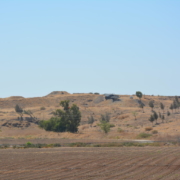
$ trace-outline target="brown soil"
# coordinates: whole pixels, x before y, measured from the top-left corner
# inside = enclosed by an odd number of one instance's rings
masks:
[[[0,179],[4,179],[8,180],[15,179],[25,179],[29,180],[36,179],[47,180],[45,179],[74,180],[85,179],[92,180],[90,179],[97,180],[101,179],[106,180],[118,180],[116,179],[126,180],[180,180],[180,147],[149,147],[139,148],[135,147],[111,148],[72,148],[60,147],[62,148],[34,149],[8,149],[0,150]]]

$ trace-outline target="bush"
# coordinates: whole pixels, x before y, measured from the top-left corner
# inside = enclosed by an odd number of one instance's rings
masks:
[[[111,126],[110,128],[110,123],[103,121],[99,124],[97,125],[100,126],[101,130],[105,131],[103,132],[107,134],[110,130]]]
[[[45,110],[46,108],[45,107],[41,107],[40,110]]]
[[[91,125],[97,120],[91,115],[92,116],[88,117],[88,124],[92,124]]]
[[[119,127],[117,131],[120,133],[124,132],[125,131],[120,128]]]
[[[153,135],[146,133],[141,133],[136,137],[139,138],[147,138]]]
[[[150,131],[154,128],[150,127],[146,127],[145,129],[146,131]]]
[[[159,132],[157,130],[153,130],[152,133],[153,134],[157,134]]]
[[[115,125],[114,124],[110,124],[110,128],[115,127]]]
[[[87,145],[87,143],[77,142],[75,143],[70,143],[69,146],[72,147],[86,147]]]

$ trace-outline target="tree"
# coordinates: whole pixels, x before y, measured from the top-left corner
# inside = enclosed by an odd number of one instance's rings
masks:
[[[173,104],[173,109],[175,109],[175,112],[178,107],[178,104],[174,99]]]
[[[162,103],[160,103],[160,107],[163,112],[164,112],[164,104]]]
[[[159,111],[159,116],[161,119],[162,116],[160,112]]]
[[[171,115],[169,111],[167,111],[167,116],[170,116]]]
[[[32,118],[30,119],[35,119],[35,117],[33,117],[33,114],[31,110],[24,110],[23,113],[28,115]]]
[[[157,125],[158,115],[156,112],[156,111],[153,111],[153,116],[156,121],[156,123]]]
[[[66,111],[68,111],[70,107],[69,106],[69,102],[71,101],[67,100],[63,100],[65,101],[61,101],[60,104],[64,109]]]
[[[41,127],[48,131],[52,131],[61,132],[68,131],[73,133],[78,131],[78,127],[80,124],[81,117],[81,113],[78,106],[74,104],[70,107],[69,106],[69,100],[64,100],[66,101],[61,101],[60,104],[63,108],[65,110],[58,109],[54,112],[53,113],[54,117],[47,121],[41,121],[40,123],[40,127]]]
[[[110,123],[105,121],[101,121],[101,123],[97,125],[99,126],[100,126],[100,127],[104,132],[106,134],[110,131],[111,125]]]
[[[105,113],[107,114],[102,115],[104,114],[101,115],[100,122],[98,125],[101,129],[102,131],[103,129],[103,132],[107,134],[110,130],[111,127],[113,127],[112,124],[109,123],[110,119],[110,117],[109,113]]]
[[[146,106],[142,103],[140,103],[139,107],[142,108],[143,114],[144,112],[144,106]]]
[[[101,121],[109,122],[110,121],[110,117],[109,113],[105,113],[107,114],[101,114]]]
[[[164,122],[165,116],[163,115],[161,116],[162,122],[163,124]]]
[[[92,125],[95,121],[96,121],[94,117],[91,115],[92,116],[88,117],[88,124],[90,124],[92,128]]]
[[[140,100],[141,102],[142,94],[143,96],[142,92],[138,91],[136,91],[136,95]]]
[[[175,97],[175,101],[178,109],[179,109],[180,105],[179,99],[176,95]]]
[[[132,114],[134,117],[136,121],[138,119],[135,117],[139,114],[135,111],[133,111]]]
[[[149,120],[152,124],[153,127],[154,117],[152,114],[149,119]]]
[[[150,100],[152,101],[149,101],[149,105],[152,109],[153,112],[154,105],[154,101]]]
[[[173,112],[174,107],[172,103],[169,108],[170,109],[172,110],[172,114]]]
[[[23,109],[17,104],[15,107],[15,109],[16,113],[20,115],[20,119],[23,120]]]
[[[167,116],[170,116],[171,114],[168,110],[167,112]],[[166,117],[166,121],[167,123],[167,119]]]

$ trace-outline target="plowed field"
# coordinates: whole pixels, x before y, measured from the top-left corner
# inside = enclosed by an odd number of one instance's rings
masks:
[[[60,147],[62,148],[32,149],[4,149],[0,150],[0,180],[10,180],[15,179],[22,180],[26,179],[31,180],[38,179],[42,180],[47,179],[57,180],[55,179],[66,180],[98,180],[96,179],[111,180],[115,179],[122,180],[180,180],[180,147],[141,147],[103,148],[78,148]]]

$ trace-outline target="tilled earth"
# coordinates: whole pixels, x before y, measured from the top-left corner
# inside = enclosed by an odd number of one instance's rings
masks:
[[[52,179],[53,180],[59,179],[60,180],[98,180],[96,179],[111,180],[115,179],[122,180],[180,180],[180,147],[130,147],[112,148],[108,147],[104,148],[94,147],[93,148],[89,147],[62,147],[58,148],[29,149],[0,149],[0,180],[11,180],[15,179],[22,180],[26,179],[31,180],[37,179],[44,180]]]

